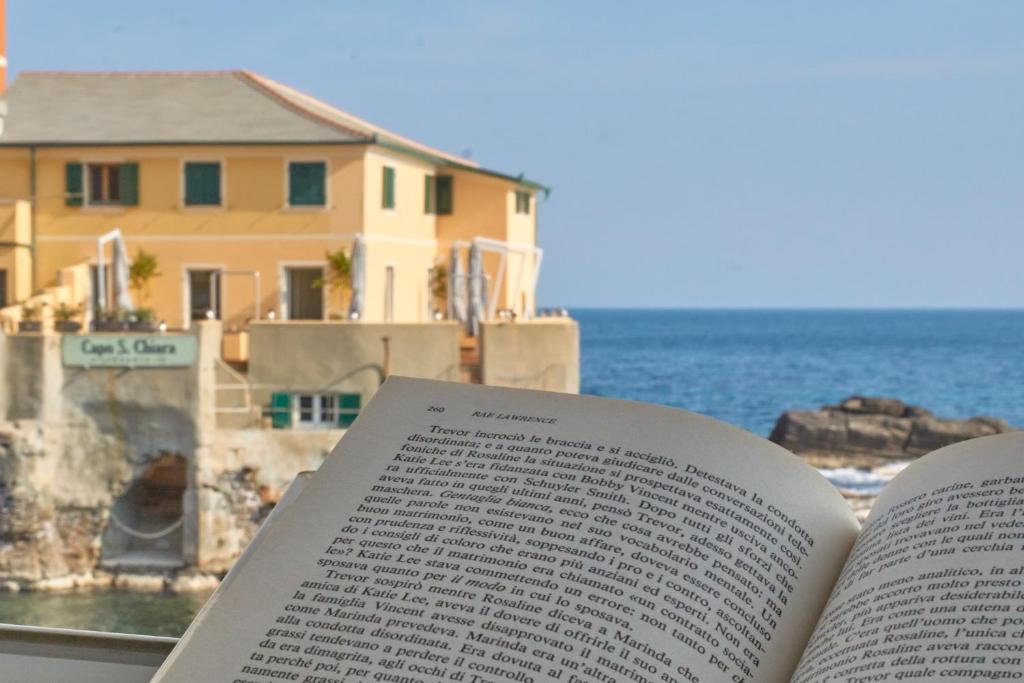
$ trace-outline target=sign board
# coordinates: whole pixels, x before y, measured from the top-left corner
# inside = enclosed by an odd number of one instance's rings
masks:
[[[64,335],[62,339],[62,356],[64,367],[112,368],[188,367],[195,364],[197,356],[197,338],[191,335],[123,334],[92,334],[88,335]]]

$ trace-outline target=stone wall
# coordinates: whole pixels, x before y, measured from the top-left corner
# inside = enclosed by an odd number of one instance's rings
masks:
[[[0,374],[5,380],[0,398],[0,489],[5,523],[0,525],[0,578],[30,583],[92,571],[102,555],[104,535],[109,533],[110,509],[131,484],[155,459],[167,454],[179,454],[190,463],[204,437],[203,403],[199,378],[204,362],[185,368],[117,369],[63,367],[60,335],[19,335],[0,338]],[[201,347],[208,353],[219,343],[219,325],[197,327]]]
[[[209,571],[222,571],[228,568],[255,533],[273,503],[277,501],[298,472],[316,470],[339,440],[343,429],[307,431],[277,430],[218,430],[207,447],[212,456],[197,458],[197,503],[201,513],[197,552],[197,565]]]
[[[222,334],[217,320],[196,322],[197,364],[181,368],[82,368],[62,366],[60,334],[0,336],[0,580],[24,586],[68,586],[68,577],[84,576],[122,556],[146,551],[146,542],[131,531],[147,533],[179,516],[183,524],[153,549],[188,567],[218,573],[230,567],[296,473],[317,468],[339,439],[343,430],[227,429],[218,424],[218,386],[239,379],[220,359]],[[456,381],[460,376],[460,329],[456,323],[402,324],[266,322],[252,324],[249,374],[239,382],[250,391],[255,410],[246,423],[258,426],[259,407],[268,404],[271,391],[361,393],[365,406],[388,374]],[[481,371],[485,383],[574,392],[579,388],[578,328],[572,321],[483,325]],[[151,500],[159,487],[146,483],[156,462],[184,463],[184,485],[177,478],[172,500]],[[155,520],[144,510],[161,509]],[[140,490],[149,501],[142,507]]]
[[[580,384],[579,369],[579,324],[571,319],[539,319],[525,322],[489,322],[481,324],[481,378],[483,384],[490,385],[578,393]]]

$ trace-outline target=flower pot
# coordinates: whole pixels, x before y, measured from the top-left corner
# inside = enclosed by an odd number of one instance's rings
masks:
[[[135,321],[128,323],[128,330],[140,332],[153,332],[155,328],[153,321]]]
[[[56,321],[54,325],[55,331],[62,333],[78,333],[82,327],[82,323],[75,321]]]
[[[19,321],[18,326],[19,333],[37,333],[42,331],[42,321]]]
[[[122,332],[128,330],[128,323],[124,321],[106,321],[98,320],[93,323],[94,332]]]

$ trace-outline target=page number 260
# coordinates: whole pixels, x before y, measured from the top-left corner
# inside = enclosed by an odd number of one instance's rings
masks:
[[[441,413],[445,412],[445,407],[439,406],[428,406],[428,412]]]

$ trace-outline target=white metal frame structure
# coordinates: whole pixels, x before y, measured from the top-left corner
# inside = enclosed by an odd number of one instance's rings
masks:
[[[543,258],[543,249],[533,245],[498,240],[482,237],[475,237],[472,242],[458,241],[454,242],[453,246],[463,248],[475,244],[484,252],[499,253],[500,260],[496,276],[490,283],[487,302],[488,306],[487,319],[494,320],[496,312],[498,299],[498,294],[503,282],[508,254],[512,252],[523,255],[518,271],[515,288],[517,292],[521,290],[528,256],[532,254],[534,258],[534,270],[530,289],[532,302],[536,305],[536,291]]]

